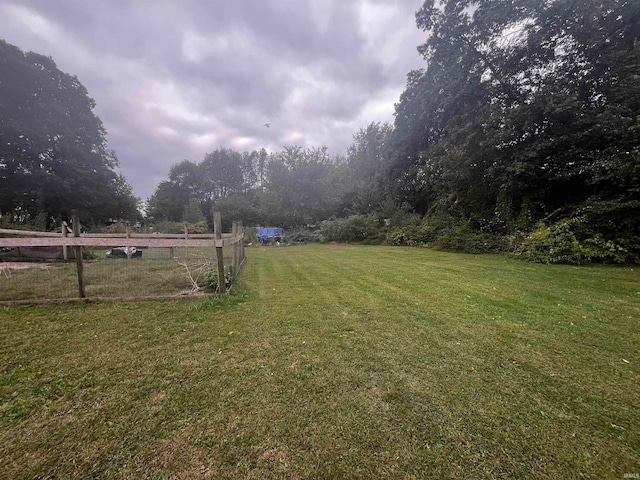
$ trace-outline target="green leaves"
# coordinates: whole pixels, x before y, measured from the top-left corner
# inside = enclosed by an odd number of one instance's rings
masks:
[[[11,214],[14,219],[25,221],[45,212],[54,219],[69,218],[71,209],[79,208],[84,222],[100,222],[112,217],[137,217],[137,202],[125,178],[113,170],[119,164],[114,151],[107,149],[106,132],[102,123],[92,110],[96,105],[77,78],[59,70],[52,59],[32,52],[24,53],[19,49],[0,40],[0,192],[0,211]]]
[[[558,211],[561,217],[575,215],[581,206],[607,200],[627,204],[637,199],[636,183],[640,134],[635,117],[640,106],[640,54],[639,3],[611,0],[601,2],[539,1],[508,2],[496,0],[477,2],[454,0],[439,2],[428,0],[416,16],[417,26],[430,34],[419,50],[428,62],[426,70],[412,72],[396,109],[395,129],[390,140],[394,168],[388,176],[398,202],[407,202],[422,215],[439,203],[449,204],[461,218],[469,219],[474,230],[499,219],[506,220],[507,233],[514,233],[519,224],[515,220],[526,206],[530,224]],[[638,221],[624,226],[640,234]]]

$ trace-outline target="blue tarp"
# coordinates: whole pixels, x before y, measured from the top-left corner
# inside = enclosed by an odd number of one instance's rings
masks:
[[[263,241],[261,242],[266,242],[275,237],[284,237],[284,230],[281,228],[271,228],[259,227],[258,229],[257,236],[258,240]]]

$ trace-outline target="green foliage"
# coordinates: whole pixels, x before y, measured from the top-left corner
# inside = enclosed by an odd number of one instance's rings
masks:
[[[321,222],[319,232],[324,242],[367,243],[379,243],[380,239],[380,225],[376,216],[372,215],[353,215],[346,218],[342,218],[327,220]]]
[[[127,229],[125,223],[121,222],[115,222],[101,229],[104,233],[111,234],[122,233],[126,233]]]
[[[444,232],[433,243],[434,248],[450,251],[476,254],[487,253],[501,253],[507,251],[511,246],[509,240],[505,237],[487,233],[479,234],[473,231],[466,222]]]
[[[209,232],[208,227],[205,221],[201,221],[193,224],[189,223],[179,222],[162,221],[154,224],[154,230],[161,233],[172,234],[184,234],[186,224],[187,232],[192,234],[207,233]]]
[[[287,242],[292,243],[290,244],[308,243],[308,242],[317,243],[323,242],[323,237],[320,228],[306,227],[301,227],[287,230]]]
[[[400,226],[392,226],[387,233],[387,243],[394,245],[419,246],[429,246],[441,250],[470,253],[476,254],[506,252],[511,248],[511,241],[506,237],[488,233],[478,233],[471,229],[468,222],[453,222],[451,218],[444,215],[432,215],[420,220],[409,221]]]
[[[138,200],[132,193],[131,187],[123,176],[115,170],[118,164],[116,154],[107,147],[105,127],[93,111],[95,104],[84,87],[76,77],[60,71],[52,59],[33,52],[26,53],[0,39],[0,168],[0,210],[11,215],[14,221],[49,227],[70,216],[72,209],[78,209],[84,224],[100,224],[111,218],[136,218]]]
[[[609,0],[598,2],[505,2],[501,0],[445,0],[441,2],[426,1],[416,16],[418,27],[429,33],[425,44],[418,48],[428,62],[427,69],[410,72],[405,90],[396,107],[396,119],[389,152],[394,166],[388,172],[388,182],[398,203],[406,200],[417,213],[428,213],[438,201],[455,207],[450,216],[471,220],[470,228],[486,233],[514,235],[518,230],[528,231],[537,221],[548,218],[550,212],[564,212],[560,218],[577,218],[576,211],[589,205],[594,229],[584,239],[599,233],[605,238],[620,239],[629,233],[640,236],[638,181],[640,170],[639,136],[640,76],[640,3]],[[393,239],[412,242],[415,232],[394,232]],[[605,201],[609,208],[597,208]]]
[[[571,221],[565,220],[551,226],[542,226],[531,232],[521,245],[517,249],[514,254],[516,258],[539,263],[550,263],[581,264],[585,259],[585,252],[582,248],[571,229]]]
[[[201,210],[200,211],[200,206],[196,199],[190,199],[188,204],[185,208],[182,215],[182,221],[191,224],[195,224],[201,222],[206,223],[206,219]]]
[[[578,236],[577,232],[584,231],[583,219],[568,219],[549,226],[542,225],[530,233],[518,247],[514,253],[515,258],[541,263],[554,263],[579,264],[591,262],[604,263],[640,263],[638,253],[640,249],[640,237],[629,236],[614,240],[608,239],[599,233],[589,237]]]
[[[20,230],[41,231],[46,231],[46,224],[47,216],[45,212],[41,212],[34,218],[23,218],[22,221],[17,221],[12,214],[0,214],[0,228]]]
[[[215,292],[218,291],[218,272],[217,268],[205,272],[199,284],[199,286],[206,289],[206,290]],[[224,266],[225,287],[225,291],[229,289],[233,282],[234,278],[234,272],[232,266]]]
[[[613,241],[604,239],[601,234],[596,234],[594,237],[586,239],[583,243],[583,254],[588,260],[606,263],[624,263],[628,261],[629,257],[629,251],[625,248],[613,242]]]

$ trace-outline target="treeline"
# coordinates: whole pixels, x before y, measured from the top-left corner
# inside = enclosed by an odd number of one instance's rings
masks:
[[[346,156],[331,156],[326,147],[317,148],[285,147],[282,151],[269,153],[263,150],[242,153],[226,148],[220,148],[208,154],[199,162],[185,160],[171,167],[168,180],[161,182],[146,204],[146,212],[149,220],[193,223],[204,222],[211,228],[213,210],[220,211],[225,220],[241,219],[247,225],[279,225],[287,228],[314,225],[330,217],[377,211],[383,198],[375,192],[374,182],[384,169],[383,149],[392,130],[390,126],[373,123],[358,133]],[[372,155],[378,158],[377,163],[371,159]]]
[[[325,148],[306,150],[292,146],[279,153],[215,151],[198,164],[184,162],[174,167],[169,178],[149,201],[149,214],[179,219],[191,198],[197,200],[205,217],[213,206],[249,223],[300,226],[355,215],[370,215],[380,224],[386,219],[385,240],[399,244],[439,244],[446,248],[465,250],[515,249],[520,256],[540,261],[638,260],[640,239],[640,3],[625,0],[573,1],[524,0],[516,3],[501,0],[439,1],[427,0],[416,15],[418,27],[429,33],[427,42],[418,48],[426,62],[425,69],[409,73],[407,86],[397,105],[394,126],[372,124],[358,132],[345,157],[330,157]],[[169,191],[181,200],[171,215],[159,209]],[[224,191],[213,186],[224,176],[234,183]]]

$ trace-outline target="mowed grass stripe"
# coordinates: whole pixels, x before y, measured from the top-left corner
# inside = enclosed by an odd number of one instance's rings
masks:
[[[248,261],[235,294],[223,301],[13,308],[0,310],[2,359],[0,438],[0,470],[11,478],[57,477],[62,478],[445,478],[614,478],[638,468],[640,401],[638,359],[640,296],[634,288],[640,278],[631,268],[530,265],[502,257],[457,255],[416,248],[307,246],[247,249]]]
[[[433,311],[442,313],[451,319],[460,314],[461,306],[467,318],[461,318],[457,320],[482,320],[484,324],[461,322],[468,331],[467,336],[473,338],[472,347],[480,351],[474,355],[473,349],[464,356],[464,348],[458,349],[457,359],[469,360],[472,369],[479,358],[486,358],[488,353],[493,353],[487,358],[493,363],[497,352],[503,359],[514,358],[511,362],[521,368],[528,368],[529,362],[537,365],[530,374],[523,377],[523,382],[531,383],[531,376],[540,375],[539,366],[543,365],[544,374],[552,379],[558,375],[557,371],[562,371],[562,364],[558,365],[563,353],[556,350],[558,344],[574,341],[574,338],[563,338],[561,343],[556,341],[557,331],[550,327],[567,327],[572,324],[566,317],[566,313],[572,313],[572,318],[579,316],[581,305],[559,305],[556,301],[567,303],[564,297],[571,293],[571,285],[558,289],[558,285],[548,275],[561,273],[561,277],[590,272],[571,269],[567,267],[550,267],[542,265],[535,265],[529,270],[536,270],[540,275],[534,278],[523,276],[514,278],[513,273],[506,277],[499,267],[484,265],[483,278],[474,279],[478,264],[472,260],[473,272],[462,272],[460,266],[448,270],[439,268],[448,272],[446,280],[439,279],[441,285],[435,284],[436,295],[427,293],[426,297],[432,299],[417,303],[414,311],[416,318],[423,319],[430,314],[432,318],[437,316]],[[378,276],[366,276],[366,282],[369,287],[375,286],[374,299],[383,299],[382,304],[387,305],[387,292],[392,292],[390,296],[400,301],[393,303],[397,316],[405,312],[410,304],[407,300],[415,301],[425,297],[403,293],[407,291],[420,292],[434,288],[434,282],[428,283],[431,272],[426,275],[409,275],[414,280],[404,285],[401,293],[395,283],[381,281]],[[318,269],[321,278],[331,270],[338,271],[341,277],[345,271],[350,271],[354,274],[349,278],[357,284],[362,272],[352,264],[341,267],[337,267],[325,260],[322,268]],[[584,391],[581,383],[574,383],[571,390],[585,393],[591,397],[591,401],[599,405],[599,398],[609,399],[611,391],[608,387],[597,393]],[[485,303],[496,295],[499,287],[501,294],[500,308],[493,317],[481,314],[486,313]],[[533,328],[536,336],[544,335],[549,342],[532,348],[529,336]],[[374,254],[371,261],[367,263],[367,270],[373,269],[382,272],[377,264],[380,256],[375,255],[375,248],[368,251]],[[408,272],[394,269],[383,263],[392,274],[392,279],[404,278]],[[590,374],[587,379],[590,383],[603,381],[603,385],[607,384],[606,377],[610,372],[605,369],[601,378],[595,378]],[[504,338],[506,334],[516,339],[515,344],[507,340],[502,351],[494,345]],[[449,336],[453,332],[460,337],[460,328],[457,323],[450,325],[446,332]],[[521,264],[511,261],[506,262],[501,258],[492,258],[500,263],[506,263],[510,270],[518,270],[513,266]],[[506,322],[499,313],[508,314],[517,321]],[[463,294],[482,294],[476,303],[467,299],[472,295]],[[629,400],[635,403],[631,410],[637,407],[637,395],[632,394]],[[524,347],[519,355],[513,356],[512,348]],[[486,278],[486,269],[495,274],[497,278]],[[616,358],[615,368],[619,369],[623,364]],[[331,258],[340,258],[341,253],[331,253]],[[594,353],[587,350],[586,354],[594,361]],[[447,302],[457,308],[442,308]],[[483,331],[486,336],[479,338],[477,330]],[[583,357],[577,359],[577,363],[584,362],[589,360]],[[612,365],[611,357],[601,363]],[[624,411],[626,403],[622,400],[619,405]],[[637,302],[629,309],[637,312]],[[557,389],[551,386],[552,394],[558,395]],[[533,362],[529,361],[530,356],[539,357]],[[570,311],[575,307],[580,307],[577,312]],[[623,303],[629,303],[628,300],[618,300]],[[422,262],[425,267],[429,266],[428,262]],[[546,393],[543,389],[540,393],[544,396]],[[632,284],[627,280],[627,285]],[[451,279],[455,276],[455,282]]]

